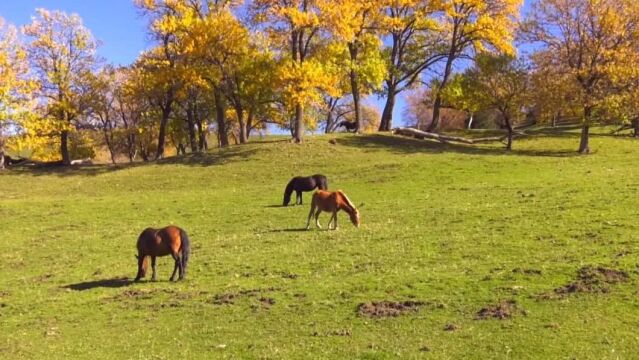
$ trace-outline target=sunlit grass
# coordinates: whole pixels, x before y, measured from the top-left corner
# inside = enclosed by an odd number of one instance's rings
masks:
[[[500,143],[473,147],[442,144],[383,135],[340,135],[313,137],[300,146],[279,139],[146,165],[58,170],[13,170],[0,176],[0,358],[398,358],[434,357],[439,358],[632,358],[639,340],[638,256],[639,204],[639,141],[605,135],[604,129],[590,141],[595,154],[576,157],[577,133],[556,132],[515,141],[513,153],[505,154]],[[363,228],[355,229],[341,213],[339,231],[297,231],[304,227],[311,195],[306,193],[304,206],[280,208],[284,186],[293,175],[326,174],[331,189],[343,189],[361,210]],[[135,240],[142,228],[172,224],[183,226],[192,238],[193,250],[187,282],[167,283],[173,266],[168,258],[159,259],[159,282],[128,285],[124,279],[136,274]],[[578,270],[587,264],[625,271],[631,280],[609,286],[609,292],[574,294],[549,300],[539,296],[574,281]],[[369,318],[357,314],[357,304],[380,300],[425,302],[419,310],[394,318]],[[509,320],[475,320],[480,308],[514,299],[517,307]]]

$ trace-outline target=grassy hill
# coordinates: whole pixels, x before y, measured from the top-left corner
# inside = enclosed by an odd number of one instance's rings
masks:
[[[630,358],[635,356],[639,337],[639,199],[639,141],[607,136],[603,130],[591,139],[591,156],[576,156],[577,133],[537,131],[538,136],[516,141],[512,154],[504,154],[501,144],[468,147],[378,135],[363,136],[339,135],[334,145],[324,136],[313,137],[300,146],[278,139],[188,157],[167,159],[156,164],[118,167],[100,166],[69,170],[14,170],[0,174],[0,358],[194,359],[199,358],[473,358]],[[310,194],[305,194],[305,206],[281,207],[283,187],[293,175],[325,173],[332,189],[343,189],[360,208],[363,227],[355,229],[341,212],[339,231],[304,230]],[[159,281],[128,284],[136,272],[135,241],[142,228],[177,223],[189,232],[193,245],[188,280],[181,283],[167,283],[173,264],[169,258],[159,258]]]

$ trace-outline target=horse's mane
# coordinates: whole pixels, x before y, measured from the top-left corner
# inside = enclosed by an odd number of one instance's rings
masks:
[[[353,212],[358,210],[356,208],[354,205],[346,195],[345,193],[340,190],[336,191],[341,195],[349,208],[349,211]]]

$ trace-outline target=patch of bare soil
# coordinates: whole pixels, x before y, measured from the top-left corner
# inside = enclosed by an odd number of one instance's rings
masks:
[[[503,320],[511,318],[519,309],[517,305],[515,300],[505,300],[507,301],[502,301],[496,304],[489,305],[479,310],[475,318],[477,320],[484,320],[493,318],[496,319]]]
[[[520,268],[516,268],[511,271],[516,274],[531,275],[541,275],[543,271],[536,269]]]
[[[270,287],[272,288],[258,289],[254,289],[242,290],[238,292],[232,293],[224,293],[215,295],[212,300],[213,304],[218,305],[231,305],[235,303],[238,299],[245,298],[256,297],[261,294],[266,293],[277,291],[278,289]],[[275,304],[275,300],[268,298],[262,297],[259,299],[262,303],[262,299],[269,299],[273,302],[268,306]],[[267,302],[269,300],[264,300]]]
[[[297,274],[285,272],[282,272],[281,275],[283,278],[288,279],[296,279],[300,276]]]
[[[459,326],[455,324],[451,323],[449,323],[444,327],[444,331],[448,331],[451,332],[455,331],[459,329]]]
[[[275,304],[275,300],[272,298],[267,297],[263,297],[259,299],[259,301],[262,306],[267,308]]]
[[[218,294],[214,296],[213,301],[214,304],[219,305],[234,304],[234,301],[237,296],[237,294],[231,293],[224,293],[222,294]]]
[[[379,301],[381,302],[360,303],[357,307],[357,312],[360,316],[364,316],[376,318],[395,317],[408,313],[418,311],[420,307],[424,305],[424,302],[416,301],[392,302],[394,301]]]
[[[560,298],[576,293],[607,293],[611,291],[610,286],[628,281],[629,275],[624,271],[606,268],[602,266],[585,266],[578,270],[575,280],[561,287],[554,289],[552,293],[547,293],[541,294],[538,298],[542,300],[546,300]]]
[[[129,289],[124,291],[120,294],[121,295],[115,297],[134,299],[145,298],[150,298],[152,294],[158,291],[154,290],[141,290]]]

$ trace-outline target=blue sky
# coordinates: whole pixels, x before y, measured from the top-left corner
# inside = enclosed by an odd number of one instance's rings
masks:
[[[35,13],[35,8],[44,8],[52,10],[60,10],[70,13],[76,13],[81,16],[86,27],[90,29],[94,36],[103,43],[98,52],[107,62],[119,65],[126,65],[132,63],[137,57],[139,53],[150,45],[145,30],[147,22],[140,15],[133,4],[133,0],[0,0],[0,16],[10,23],[21,26],[29,23],[31,18]],[[400,125],[401,113],[404,106],[404,101],[400,96],[395,107],[394,118],[395,125]],[[382,111],[385,102],[375,96],[370,96],[367,101],[375,105]],[[524,0],[528,4],[532,0]]]
[[[102,44],[98,53],[109,62],[124,65],[132,63],[141,51],[147,47],[146,32],[145,28],[146,22],[138,13],[134,6],[132,0],[0,0],[0,14],[6,21],[18,26],[28,24],[35,13],[35,8],[45,8],[51,10],[60,10],[70,13],[78,13],[82,18],[85,25]]]

